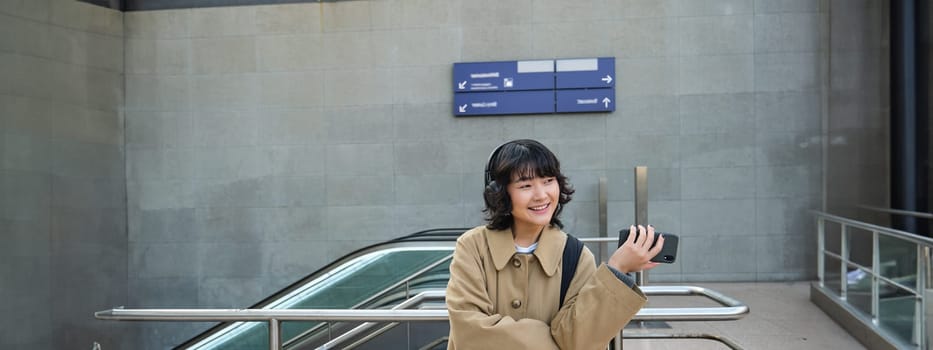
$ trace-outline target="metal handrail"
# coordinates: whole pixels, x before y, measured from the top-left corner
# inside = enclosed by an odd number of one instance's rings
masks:
[[[818,211],[811,211],[817,217],[818,258],[817,256],[819,287],[829,297],[859,319],[868,318],[865,322],[867,326],[890,341],[907,346],[902,341],[880,326],[879,312],[881,293],[881,283],[891,284],[900,290],[909,292],[916,301],[914,316],[913,334],[910,345],[920,349],[927,349],[929,340],[927,339],[926,316],[928,302],[925,297],[928,289],[933,289],[933,284],[931,261],[931,249],[933,249],[933,239],[908,232],[867,223]],[[916,245],[916,281],[913,287],[904,284],[884,276],[880,270],[880,236],[889,237]],[[871,276],[871,310],[868,315],[862,316],[858,310],[850,305],[848,299],[848,270],[852,266]],[[848,228],[857,228],[871,234],[872,261],[870,268],[851,260],[849,238],[852,233]],[[837,295],[826,287],[825,261],[827,257],[838,260],[840,264],[839,279],[839,291]],[[826,248],[826,221],[834,222],[840,225],[839,253],[833,252]]]
[[[352,321],[385,322],[412,321],[418,322],[431,321],[448,321],[448,310],[438,310],[422,309],[417,310],[331,309],[125,309],[119,308],[95,312],[95,317],[104,320],[131,321],[182,321],[191,322],[226,321],[269,322],[270,349],[276,350],[281,349],[280,324],[284,321]],[[698,295],[708,297],[724,307],[667,308],[643,308],[633,317],[634,321],[711,321],[740,319],[749,313],[748,306],[737,300],[707,288],[692,286],[646,286],[641,289],[647,295]],[[418,299],[423,300],[442,297],[444,292],[420,292]],[[714,336],[703,336],[709,338]]]
[[[823,212],[819,211],[810,211],[816,216],[832,220],[832,221],[854,227],[860,228],[867,231],[876,231],[880,234],[887,236],[905,240],[909,242],[933,247],[933,238],[923,236],[905,231],[863,222]]]
[[[933,213],[928,213],[897,209],[877,207],[873,206],[863,205],[859,205],[856,207],[863,209],[887,213],[907,216],[911,216],[926,219],[933,219]]]

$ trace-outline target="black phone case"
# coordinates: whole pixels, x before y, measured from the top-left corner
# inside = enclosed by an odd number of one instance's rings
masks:
[[[659,232],[655,232],[655,238],[651,245],[652,249],[656,245],[658,236],[660,234],[664,235],[665,241],[662,250],[654,257],[649,261],[661,263],[671,263],[675,262],[679,243],[679,237],[675,234]],[[619,231],[619,237],[618,246],[620,246],[628,239],[629,233],[629,229],[627,228]],[[636,239],[640,233],[636,232]]]

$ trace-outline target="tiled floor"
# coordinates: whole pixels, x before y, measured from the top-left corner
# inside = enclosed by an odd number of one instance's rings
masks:
[[[809,300],[810,281],[783,283],[680,283],[676,285],[690,285],[706,287],[740,300],[750,307],[750,313],[740,320],[703,322],[674,322],[658,325],[649,324],[645,329],[631,325],[625,329],[626,334],[645,333],[706,333],[727,337],[748,350],[775,350],[779,349],[812,350],[859,350],[865,348]],[[670,350],[681,349],[698,350],[729,349],[724,344],[710,340],[640,340],[631,339],[623,341],[623,349],[628,350]],[[703,297],[651,297],[648,307],[719,306]]]

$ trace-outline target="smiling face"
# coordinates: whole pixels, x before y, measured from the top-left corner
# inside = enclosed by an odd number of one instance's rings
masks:
[[[559,218],[564,205],[569,202],[574,191],[567,178],[560,172],[560,163],[554,154],[539,142],[527,139],[509,141],[498,147],[491,155],[486,168],[486,186],[483,195],[486,206],[484,210],[488,228],[498,230],[513,229],[513,235],[537,235],[544,226],[552,225],[558,228],[564,227]]]
[[[528,176],[520,176],[516,175],[506,188],[512,205],[511,212],[513,219],[513,231],[516,235],[531,234],[538,234],[545,226],[549,225],[559,202],[560,188],[556,177]]]

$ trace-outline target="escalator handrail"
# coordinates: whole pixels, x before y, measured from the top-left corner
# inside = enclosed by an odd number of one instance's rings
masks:
[[[358,249],[337,259],[300,279],[284,288],[252,305],[247,309],[260,309],[278,300],[282,297],[303,286],[318,277],[335,269],[348,261],[372,251],[382,250],[409,243],[428,242],[452,242],[470,228],[439,228],[421,231]],[[223,321],[204,331],[173,348],[173,350],[181,350],[199,342],[214,333],[229,326],[233,322]]]
[[[374,301],[384,296],[391,291],[406,284],[412,280],[432,270],[436,267],[452,259],[452,253],[423,268],[418,270],[395,283],[351,307],[351,309],[355,309]],[[284,346],[290,346],[291,344],[312,333],[323,326],[323,324],[314,327],[288,340],[283,343]]]

